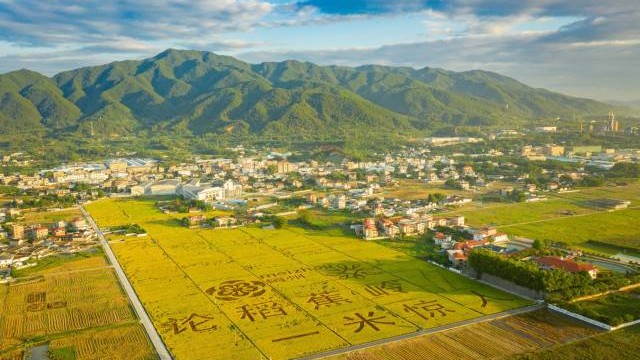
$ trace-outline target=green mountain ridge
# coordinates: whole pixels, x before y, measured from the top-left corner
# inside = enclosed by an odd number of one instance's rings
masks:
[[[398,134],[415,134],[452,126],[506,126],[521,125],[536,119],[606,114],[611,105],[587,99],[581,99],[527,86],[511,78],[494,73],[479,70],[458,72],[429,68],[419,69],[370,65],[357,67],[323,66],[291,60],[275,63],[248,64],[237,59],[208,52],[169,49],[151,58],[138,61],[123,61],[59,73],[51,78],[28,70],[22,70],[0,75],[0,131],[7,133],[25,131],[40,131],[53,136],[75,132],[109,135],[131,135],[140,130],[188,132],[197,135],[211,133],[247,133],[268,136],[341,136],[354,133],[383,132]]]

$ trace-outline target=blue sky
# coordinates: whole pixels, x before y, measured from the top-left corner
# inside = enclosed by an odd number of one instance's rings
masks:
[[[427,66],[459,71],[481,69],[499,72],[534,86],[543,87],[573,95],[603,99],[640,100],[640,24],[640,6],[637,0],[412,0],[399,1],[379,0],[117,0],[0,0],[0,73],[26,67],[50,75],[60,71],[119,60],[147,58],[169,47],[204,50],[231,55],[250,62],[275,61],[290,59],[306,60],[321,64],[356,65],[373,63],[421,68]]]

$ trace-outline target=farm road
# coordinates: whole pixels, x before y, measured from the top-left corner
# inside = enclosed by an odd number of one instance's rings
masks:
[[[107,257],[113,266],[120,283],[125,291],[147,334],[158,355],[160,360],[171,360],[172,358],[168,350],[160,337],[133,288],[103,234],[89,213],[83,207],[79,207],[83,214],[96,233]]]

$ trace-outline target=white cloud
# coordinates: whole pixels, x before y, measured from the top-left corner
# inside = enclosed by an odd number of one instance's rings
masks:
[[[192,38],[205,33],[244,30],[251,28],[262,18],[272,11],[273,5],[266,1],[256,0],[198,0],[194,1],[174,0],[146,0],[113,2],[97,0],[24,0],[13,3],[0,3],[0,37],[5,40],[23,44],[54,46],[72,41],[82,42],[87,40],[123,36],[147,40]]]

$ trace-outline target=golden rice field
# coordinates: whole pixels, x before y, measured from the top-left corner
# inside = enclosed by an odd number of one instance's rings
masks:
[[[101,227],[138,223],[149,233],[146,237],[111,237],[111,245],[168,348],[177,359],[288,359],[409,333],[525,306],[528,302],[372,242],[294,227],[277,230],[265,230],[253,227],[229,230],[188,229],[180,226],[175,217],[161,213],[150,200],[118,200],[110,199],[89,204],[87,209]]]
[[[123,360],[141,360],[156,359],[157,357],[150,346],[146,335],[142,327],[137,324],[131,324],[111,329],[101,330],[90,330],[59,339],[55,339],[49,343],[49,352],[53,354],[66,352],[72,349],[76,360],[100,360],[104,359]]]
[[[354,352],[329,358],[332,360],[411,360],[426,359],[463,360],[498,359],[574,341],[597,334],[597,330],[558,314],[545,310],[533,312],[471,325],[403,341]]]
[[[97,270],[92,271],[73,272],[75,273],[39,276],[2,287],[4,299],[0,314],[0,349],[17,344],[26,339],[74,330],[119,323],[133,320],[134,316],[128,304],[128,300],[123,294],[112,271]]]
[[[88,359],[152,359],[157,358],[142,328],[131,309],[128,300],[120,288],[114,273],[102,255],[95,255],[85,258],[81,257],[39,270],[32,276],[20,279],[16,282],[0,286],[0,360],[23,360],[23,355],[29,346],[49,343],[49,354],[51,359],[56,359],[56,352],[61,350],[75,360]]]
[[[12,351],[7,353],[1,354],[0,355],[0,360],[23,360],[24,356],[24,351],[22,350],[15,350],[17,351]]]

